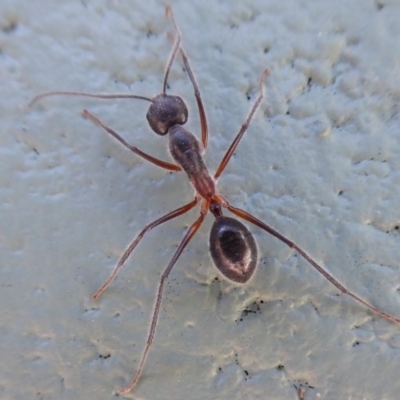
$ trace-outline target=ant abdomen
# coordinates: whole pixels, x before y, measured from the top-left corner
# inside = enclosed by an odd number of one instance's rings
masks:
[[[215,265],[226,278],[237,283],[245,283],[250,279],[254,272],[257,265],[257,258],[258,252],[256,243],[252,235],[245,225],[233,218],[222,216],[216,219],[211,229],[209,242],[210,244],[210,252]]]
[[[186,123],[188,118],[188,110],[183,100],[178,96],[173,96],[162,93],[153,98],[146,116],[150,126],[154,132],[160,135],[166,135],[171,127],[178,124],[182,125]]]

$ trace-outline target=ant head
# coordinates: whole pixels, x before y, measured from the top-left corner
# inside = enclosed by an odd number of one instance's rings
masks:
[[[163,93],[154,97],[147,113],[146,117],[150,126],[154,132],[160,135],[165,135],[171,127],[177,124],[183,125],[187,122],[188,116],[188,111],[186,106],[182,99],[177,96],[173,96]]]

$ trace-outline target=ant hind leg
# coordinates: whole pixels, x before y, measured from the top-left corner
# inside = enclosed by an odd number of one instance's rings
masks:
[[[281,241],[291,248],[295,249],[298,253],[333,285],[343,293],[348,295],[358,302],[364,305],[367,309],[388,320],[396,323],[400,323],[400,318],[396,317],[381,310],[367,302],[349,290],[335,278],[302,249],[298,245],[281,234],[271,227],[244,210],[228,205],[225,207],[234,214],[243,219],[257,226],[267,232]]]

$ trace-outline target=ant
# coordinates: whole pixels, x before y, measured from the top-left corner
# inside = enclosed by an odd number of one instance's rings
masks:
[[[146,233],[155,227],[186,213],[200,203],[200,216],[195,220],[187,231],[160,279],[146,343],[134,378],[126,387],[119,390],[119,394],[125,394],[134,389],[139,381],[151,346],[155,336],[165,282],[175,264],[185,248],[201,226],[209,211],[215,218],[209,237],[209,245],[211,256],[216,267],[227,279],[239,284],[243,284],[249,281],[256,269],[258,260],[258,250],[254,237],[243,223],[234,218],[223,215],[223,209],[227,209],[236,216],[262,229],[295,250],[342,293],[348,295],[371,311],[393,322],[400,323],[400,318],[391,315],[377,308],[350,291],[295,243],[271,227],[244,210],[234,207],[217,191],[216,182],[226,167],[248,127],[264,96],[263,86],[269,70],[264,68],[259,81],[259,95],[251,107],[247,117],[222,159],[214,175],[210,173],[205,164],[202,155],[207,147],[208,137],[208,126],[205,112],[199,89],[185,52],[181,46],[181,34],[174,18],[171,7],[166,5],[165,15],[171,19],[176,33],[175,37],[168,35],[174,42],[165,70],[162,93],[152,98],[130,94],[95,94],[80,92],[70,92],[60,91],[44,93],[35,97],[29,106],[43,98],[56,95],[83,96],[104,99],[140,99],[151,103],[146,116],[151,129],[157,134],[162,136],[169,135],[169,151],[176,164],[169,163],[154,157],[129,144],[112,129],[87,110],[83,110],[83,116],[89,119],[109,133],[127,148],[153,164],[170,171],[184,171],[195,190],[195,196],[192,201],[174,210],[145,226],[131,243],[120,258],[112,274],[93,296],[94,301],[98,299],[113,281],[121,268]],[[172,64],[179,51],[193,88],[199,114],[201,127],[201,142],[182,126],[188,121],[188,110],[182,98],[166,93],[168,77]]]

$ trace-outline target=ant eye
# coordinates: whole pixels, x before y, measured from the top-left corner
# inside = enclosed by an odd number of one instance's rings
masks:
[[[178,96],[173,96],[162,93],[158,95],[153,99],[146,116],[150,126],[154,132],[160,135],[165,135],[172,126],[177,125],[182,125],[186,123],[188,118],[188,111],[186,106],[182,99]]]

